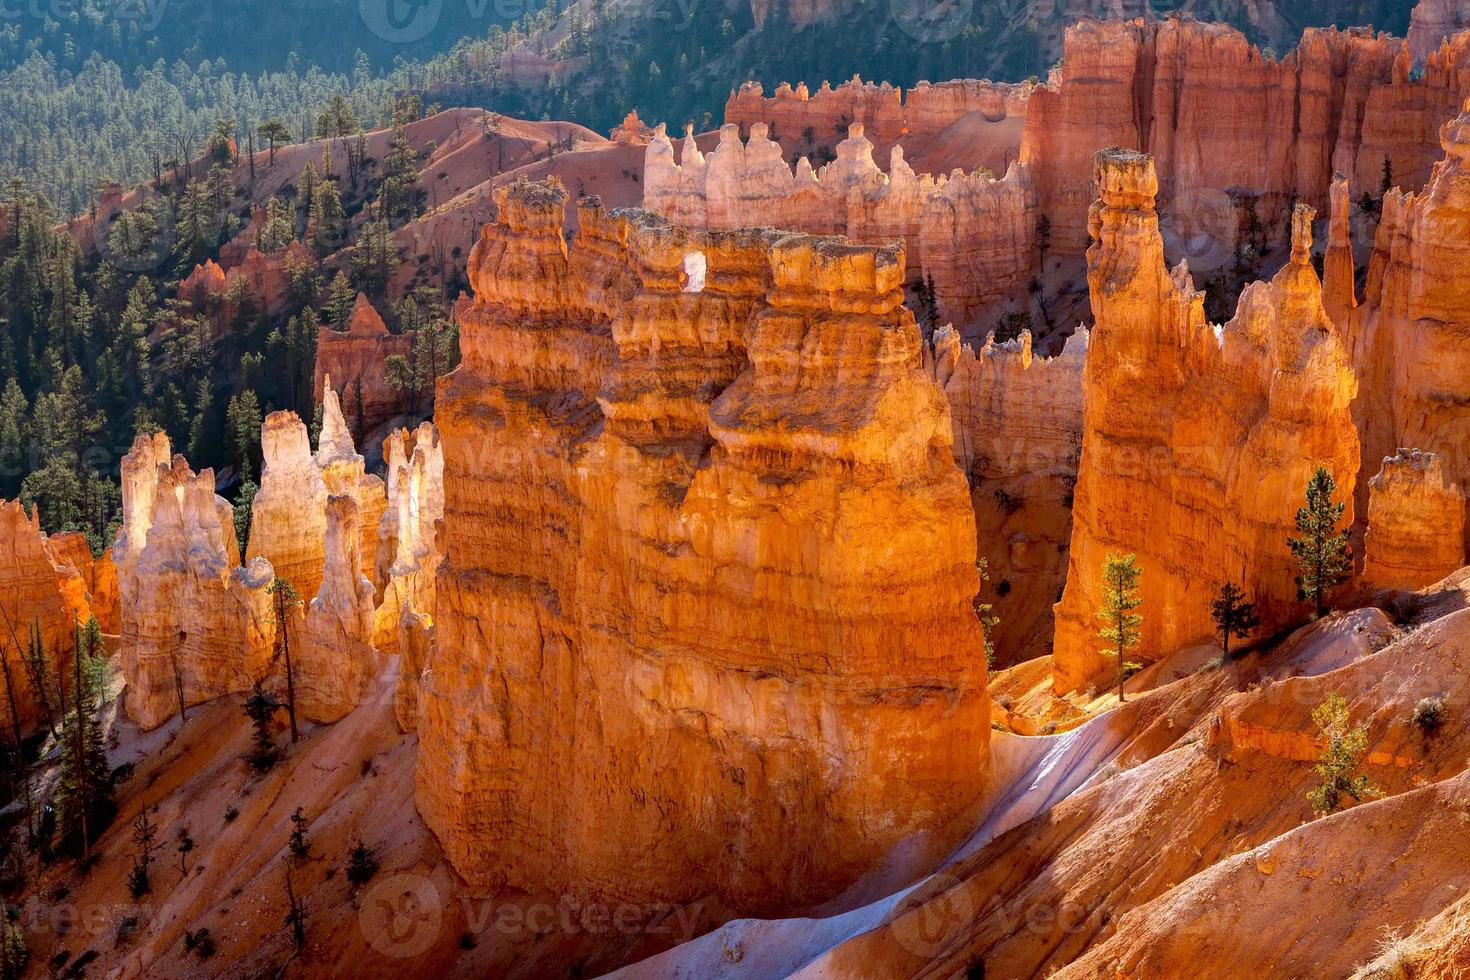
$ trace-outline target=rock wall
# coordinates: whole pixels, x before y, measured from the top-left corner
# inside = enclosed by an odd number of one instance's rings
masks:
[[[1245,587],[1269,628],[1301,614],[1294,587],[1296,567],[1286,542],[1307,481],[1319,465],[1332,471],[1352,521],[1352,495],[1359,464],[1359,439],[1349,409],[1358,387],[1348,356],[1323,308],[1320,284],[1309,261],[1311,209],[1300,205],[1294,213],[1291,261],[1268,283],[1253,283],[1242,293],[1235,318],[1219,327],[1207,323],[1185,264],[1167,271],[1154,204],[1158,186],[1153,157],[1117,148],[1096,155],[1097,201],[1090,212],[1088,278],[1094,317],[1084,375],[1083,437],[1065,591],[1056,611],[1054,682],[1059,691],[1073,690],[1108,666],[1096,635],[1103,557],[1113,551],[1136,554],[1142,570],[1143,624],[1138,659],[1149,660],[1211,634],[1208,599],[1225,576]]]
[[[1381,469],[1369,482],[1368,526],[1365,536],[1363,582],[1372,588],[1419,589],[1432,584],[1464,565],[1465,496],[1459,486],[1446,480],[1438,455],[1400,448],[1393,456],[1383,458]]]
[[[870,139],[887,148],[905,138],[937,134],[973,112],[990,121],[1024,118],[1033,83],[1004,83],[973,79],[958,79],[937,83],[921,82],[906,91],[886,83],[876,84],[855,78],[834,88],[825,81],[814,95],[805,83],[779,85],[771,96],[766,96],[760,82],[746,81],[728,97],[723,121],[739,126],[741,132],[751,136],[754,125],[766,125],[771,138],[797,145],[799,136],[808,145],[822,145],[842,138],[854,123],[863,126]],[[812,138],[805,139],[806,130],[812,130]]]
[[[330,378],[336,379],[357,432],[364,437],[374,429],[404,413],[403,397],[388,384],[385,365],[388,357],[395,355],[409,356],[415,340],[413,332],[393,335],[365,295],[359,293],[344,332],[326,326],[320,327],[315,365],[315,400],[321,404]]]
[[[675,163],[673,143],[661,131],[649,145],[644,170],[644,206],[683,226],[696,229],[733,229],[750,225],[755,215],[762,224],[814,234],[841,234],[861,243],[882,244],[903,240],[909,244],[907,275],[913,280],[932,275],[941,316],[964,325],[985,310],[1010,301],[1024,306],[1028,284],[1036,262],[1036,204],[1026,167],[1013,166],[1000,181],[981,174],[918,177],[904,160],[902,149],[895,146],[887,175],[875,164],[863,123],[851,123],[849,138],[838,145],[836,159],[815,173],[804,156],[793,169],[785,163],[780,147],[768,138],[765,123],[752,124],[750,140],[741,142],[737,125],[728,122],[721,130],[720,144],[706,157],[689,134],[685,136],[680,163]]]
[[[1413,446],[1438,455],[1445,479],[1462,489],[1470,475],[1470,382],[1463,353],[1470,330],[1470,170],[1470,115],[1468,111],[1444,126],[1440,139],[1444,153],[1422,193],[1388,192],[1369,264],[1364,298],[1349,319],[1362,390],[1356,409],[1363,436],[1363,458],[1374,461],[1391,455],[1400,446]]]
[[[979,351],[960,343],[957,332],[946,326],[935,333],[933,370],[950,403],[956,462],[970,479],[979,553],[987,559],[990,582],[984,589],[1000,620],[992,637],[999,666],[1014,663],[1047,653],[1053,630],[1051,607],[1063,586],[1071,531],[1071,507],[1081,449],[1083,422],[1082,388],[1088,333],[1084,329],[1070,337],[1059,355],[1050,359],[1033,356],[1029,331],[1014,341],[998,344],[991,337]]]
[[[178,295],[192,304],[195,310],[205,314],[215,339],[229,329],[247,299],[257,313],[271,314],[282,312],[290,305],[290,289],[295,276],[314,267],[315,261],[306,247],[293,240],[287,247],[265,254],[252,246],[237,265],[230,265],[222,251],[223,266],[210,259],[195,267],[179,284]]]
[[[113,552],[118,571],[122,618],[119,654],[129,716],[146,730],[159,725],[185,706],[247,688],[268,672],[276,634],[268,590],[274,575],[269,562],[259,558],[240,568],[231,504],[214,494],[214,473],[207,469],[195,474],[180,455],[171,458],[166,434],[140,435],[122,464],[123,525]]]
[[[1380,194],[1386,156],[1395,182],[1406,187],[1419,187],[1432,164],[1432,136],[1470,89],[1470,37],[1431,56],[1422,78],[1410,80],[1411,55],[1405,41],[1363,30],[1307,30],[1296,49],[1277,62],[1265,57],[1232,27],[1170,18],[1160,21],[1084,21],[1067,30],[1063,66],[1031,94],[1020,158],[1030,165],[1041,208],[1050,218],[1054,248],[1075,252],[1085,248],[1092,189],[1088,181],[1091,154],[1106,146],[1133,146],[1155,155],[1162,212],[1172,251],[1218,262],[1245,233],[1251,208],[1268,229],[1282,227],[1296,200],[1325,211],[1334,170],[1347,175],[1354,201],[1362,193]]]
[[[325,382],[319,451],[312,454],[307,426],[292,412],[276,412],[267,417],[262,427],[262,474],[260,488],[253,503],[247,556],[268,558],[278,575],[288,581],[305,601],[316,595],[322,583],[326,552],[328,496],[346,493],[358,502],[361,539],[358,546],[362,573],[378,587],[377,552],[378,525],[388,504],[383,479],[367,473],[363,457],[357,453],[336,392],[328,377]]]
[[[298,709],[306,719],[323,724],[338,721],[361,703],[379,672],[378,654],[374,648],[374,589],[371,581],[363,575],[359,553],[363,541],[358,500],[351,494],[333,494],[328,498],[326,512],[326,557],[322,584],[307,608],[305,638],[294,662]]]
[[[29,513],[19,501],[0,501],[0,606],[0,656],[4,656],[22,727],[28,728],[41,719],[42,711],[21,663],[33,623],[38,625],[48,654],[63,668],[70,663],[74,645],[74,624],[86,621],[90,613],[86,580],[64,553],[64,543],[48,537],[40,530],[39,513]],[[0,702],[4,720],[5,739],[10,739],[9,702]]]
[[[387,472],[387,507],[379,524],[376,555],[377,581],[384,583],[376,613],[375,646],[385,653],[397,652],[401,622],[408,609],[432,614],[435,607],[434,581],[442,554],[438,538],[442,527],[444,507],[443,473],[444,467],[443,453],[436,428],[426,421],[412,435],[406,430],[395,431],[384,443]]]
[[[809,906],[839,894],[902,840],[939,855],[966,834],[986,783],[989,721],[981,637],[969,604],[976,591],[974,526],[943,393],[923,369],[919,333],[902,300],[903,251],[762,230],[691,232],[641,210],[608,213],[586,198],[571,248],[561,233],[566,196],[558,184],[515,184],[498,191],[499,223],[486,227],[469,263],[477,300],[463,318],[463,364],[440,383],[437,417],[445,458],[445,559],[439,570],[433,651],[419,699],[417,807],[473,891],[513,885],[574,894],[673,901],[712,894],[750,914]],[[689,273],[688,255],[704,255],[702,277]]]

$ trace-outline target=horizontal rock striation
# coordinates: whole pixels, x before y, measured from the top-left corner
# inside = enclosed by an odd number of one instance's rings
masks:
[[[1418,589],[1434,583],[1464,565],[1465,500],[1460,486],[1446,480],[1438,455],[1402,448],[1392,456],[1384,458],[1377,474],[1369,482],[1368,526],[1365,536],[1363,582],[1373,588]]]
[[[486,228],[469,261],[477,302],[463,314],[463,364],[440,383],[437,422],[443,444],[446,554],[438,576],[433,650],[418,701],[418,808],[457,869],[477,892],[506,885],[626,899],[677,901],[713,893],[752,914],[808,906],[837,896],[899,843],[922,833],[919,852],[943,853],[966,832],[987,780],[989,721],[980,633],[969,604],[976,591],[974,527],[944,395],[923,367],[919,331],[902,303],[903,250],[764,230],[688,231],[645,211],[604,212],[596,199],[583,200],[571,247],[561,233],[566,196],[558,184],[516,184],[499,191],[499,222]]]
[[[1212,634],[1209,607],[1211,592],[1226,578],[1246,588],[1269,627],[1302,613],[1293,587],[1296,566],[1287,544],[1307,480],[1320,465],[1332,471],[1351,524],[1353,489],[1359,466],[1359,441],[1349,408],[1358,386],[1349,357],[1323,307],[1320,283],[1309,261],[1311,209],[1300,205],[1294,213],[1292,258],[1270,282],[1250,284],[1242,294],[1236,316],[1222,327],[1208,324],[1184,263],[1168,272],[1154,207],[1158,184],[1151,156],[1112,148],[1096,155],[1098,200],[1091,210],[1088,276],[1094,318],[1084,375],[1083,438],[1065,590],[1055,612],[1054,681],[1059,692],[1075,689],[1109,665],[1097,637],[1102,565],[1107,552],[1134,553],[1142,570],[1143,624],[1138,659],[1149,660]]]
[[[837,145],[836,159],[816,172],[804,156],[793,169],[785,163],[780,147],[768,137],[766,123],[753,123],[749,140],[742,143],[737,125],[728,122],[721,130],[719,146],[704,156],[690,134],[685,136],[679,164],[675,162],[673,144],[661,131],[649,145],[644,170],[644,205],[677,224],[696,229],[736,229],[757,223],[815,234],[839,234],[866,244],[906,241],[909,278],[932,277],[940,314],[956,323],[968,323],[983,310],[1007,301],[1023,301],[1036,263],[1036,203],[1026,167],[1013,166],[1002,179],[957,171],[947,176],[916,175],[895,145],[888,173],[878,168],[863,124],[852,123],[849,138]]]

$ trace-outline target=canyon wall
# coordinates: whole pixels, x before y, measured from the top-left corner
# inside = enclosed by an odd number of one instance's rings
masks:
[[[752,124],[749,141],[741,142],[737,125],[728,122],[721,130],[719,145],[706,156],[686,134],[679,163],[675,163],[673,143],[660,131],[649,145],[644,170],[644,206],[683,226],[695,229],[734,229],[758,223],[816,234],[841,234],[864,244],[908,243],[908,278],[932,277],[941,317],[960,324],[971,322],[979,312],[1010,301],[1024,307],[1028,282],[1036,261],[1036,203],[1026,168],[1014,165],[1001,180],[981,174],[918,175],[906,164],[901,147],[894,147],[888,174],[876,165],[863,123],[851,123],[849,137],[837,146],[836,159],[815,173],[804,156],[793,169],[785,163],[780,147],[768,138],[765,123]]]
[[[463,364],[439,383],[437,422],[443,444],[446,554],[438,574],[434,643],[418,700],[418,809],[473,891],[512,885],[573,894],[673,902],[712,894],[750,914],[809,906],[838,895],[904,840],[938,856],[966,834],[987,780],[989,721],[982,639],[970,605],[976,590],[974,526],[944,395],[923,367],[919,330],[902,304],[903,250],[765,230],[699,231],[672,226],[646,210],[609,212],[585,198],[571,247],[561,233],[566,194],[555,182],[500,188],[498,223],[486,227],[469,260],[476,301],[463,315]]]
[[[1151,156],[1115,148],[1097,153],[1095,176],[1100,199],[1090,209],[1088,279],[1094,317],[1083,380],[1083,433],[1066,586],[1056,611],[1054,679],[1058,692],[1075,689],[1109,665],[1097,636],[1103,560],[1109,552],[1135,553],[1142,571],[1143,625],[1137,659],[1148,660],[1210,635],[1209,599],[1223,578],[1244,586],[1269,628],[1303,613],[1293,585],[1297,567],[1286,543],[1308,479],[1319,465],[1332,471],[1351,524],[1353,490],[1359,466],[1359,441],[1349,408],[1358,386],[1349,358],[1323,307],[1320,283],[1309,261],[1312,209],[1299,205],[1294,212],[1291,261],[1268,283],[1253,283],[1242,293],[1235,318],[1219,328],[1208,323],[1184,262],[1171,272],[1165,266],[1155,204],[1158,182]]]
[[[74,644],[74,624],[86,622],[91,613],[85,576],[74,566],[79,562],[67,557],[65,543],[42,533],[38,511],[28,512],[19,501],[4,501],[0,503],[0,613],[0,656],[4,657],[20,723],[25,728],[41,720],[42,709],[23,667],[22,658],[29,643],[33,624],[38,627],[47,652],[61,668],[70,663]],[[83,540],[81,552],[89,565],[92,558]]]
[[[1470,89],[1470,37],[1459,39],[1430,56],[1422,78],[1410,79],[1411,55],[1405,41],[1363,30],[1307,30],[1296,49],[1279,61],[1266,58],[1232,27],[1168,18],[1161,21],[1084,21],[1067,30],[1063,66],[1031,94],[1019,158],[1030,164],[1042,210],[1050,217],[1056,249],[1075,252],[1085,248],[1091,189],[1088,179],[1090,155],[1104,146],[1132,146],[1155,155],[1162,211],[1172,250],[1202,250],[1209,242],[1241,242],[1252,213],[1269,228],[1281,226],[1297,200],[1325,210],[1334,170],[1348,176],[1352,198],[1381,192],[1386,157],[1395,184],[1418,188],[1433,162],[1433,135]]]
[[[990,583],[983,588],[1000,621],[992,633],[998,665],[1007,665],[1047,653],[1053,630],[1051,608],[1064,582],[1071,529],[1071,507],[1082,441],[1083,417],[1082,387],[1088,334],[1084,328],[1068,339],[1060,355],[1049,359],[1033,355],[1030,332],[1003,344],[990,338],[978,352],[960,342],[957,332],[947,325],[935,332],[932,368],[949,401],[954,434],[954,459],[970,479],[979,553],[987,560]]]
[[[905,91],[886,82],[877,84],[856,78],[835,87],[826,82],[813,94],[805,83],[779,85],[771,96],[766,96],[760,83],[748,80],[730,95],[725,105],[724,122],[737,125],[748,136],[756,124],[766,125],[771,138],[794,145],[822,145],[843,137],[854,123],[863,126],[872,141],[886,148],[906,138],[936,135],[973,112],[988,122],[1024,119],[1033,83],[1008,83],[971,79],[958,79],[937,83],[921,82]]]
[[[1413,447],[1436,454],[1448,483],[1463,490],[1470,478],[1470,376],[1463,353],[1470,330],[1470,169],[1470,116],[1468,111],[1445,125],[1440,136],[1444,155],[1421,193],[1389,192],[1385,197],[1374,249],[1369,261],[1363,300],[1347,319],[1362,388],[1356,409],[1363,436],[1363,459],[1373,462],[1392,455],[1400,447]]]

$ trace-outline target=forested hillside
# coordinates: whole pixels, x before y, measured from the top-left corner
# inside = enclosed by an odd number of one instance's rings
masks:
[[[726,96],[741,80],[837,82],[855,75],[901,84],[963,76],[1012,80],[1045,73],[1060,54],[1062,32],[1073,17],[1113,9],[1095,0],[1064,5],[956,0],[931,5],[920,0],[801,0],[659,0],[629,4],[598,0],[486,4],[439,0],[404,7],[408,21],[381,22],[375,0],[345,6],[339,0],[261,9],[262,4],[204,5],[195,0],[139,0],[135,17],[90,0],[64,17],[19,16],[0,27],[0,180],[19,176],[64,214],[85,211],[102,180],[135,184],[194,154],[219,119],[232,119],[241,148],[258,145],[257,127],[267,119],[281,120],[295,140],[314,135],[314,120],[332,95],[344,96],[367,126],[382,124],[381,109],[393,95],[417,93],[429,104],[483,106],[521,117],[571,120],[604,133],[632,107],[651,121],[717,123]],[[1307,25],[1371,23],[1401,34],[1407,27],[1408,4],[1386,0],[1266,3],[1127,0],[1127,11],[1156,15],[1174,9],[1233,23],[1254,40],[1287,48]],[[518,18],[508,24],[491,23],[500,12]],[[417,38],[420,29],[432,13],[433,31]],[[333,30],[307,29],[327,17]],[[164,7],[151,29],[148,11]]]

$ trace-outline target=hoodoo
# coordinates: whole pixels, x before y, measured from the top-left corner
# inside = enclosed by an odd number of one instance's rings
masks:
[[[1097,201],[1091,209],[1088,278],[1094,317],[1083,380],[1083,436],[1065,591],[1057,607],[1053,674],[1058,691],[1073,691],[1108,665],[1096,636],[1103,561],[1110,551],[1138,556],[1146,615],[1139,652],[1146,660],[1211,635],[1209,597],[1222,581],[1233,581],[1254,596],[1266,622],[1281,623],[1301,612],[1294,586],[1296,568],[1287,542],[1306,482],[1320,465],[1334,474],[1349,524],[1360,449],[1349,407],[1358,387],[1347,353],[1323,307],[1320,284],[1310,262],[1312,210],[1299,205],[1294,215],[1291,259],[1271,281],[1248,286],[1230,323],[1209,325],[1185,264],[1167,271],[1154,203],[1158,185],[1152,156],[1111,148],[1096,155]]]
[[[803,908],[838,895],[901,840],[935,856],[960,840],[987,784],[989,719],[982,637],[969,603],[977,590],[972,509],[954,456],[946,398],[922,365],[920,335],[902,299],[903,250],[763,230],[690,232],[643,211],[605,212],[594,198],[579,204],[579,230],[569,246],[561,233],[566,194],[557,183],[518,183],[498,191],[499,222],[486,228],[469,261],[477,301],[463,314],[463,364],[439,385],[437,421],[443,439],[446,555],[439,574],[435,642],[420,699],[417,805],[457,869],[477,891],[510,884],[622,899],[676,901],[713,893],[746,912]],[[692,289],[685,256],[705,256],[704,288]]]

